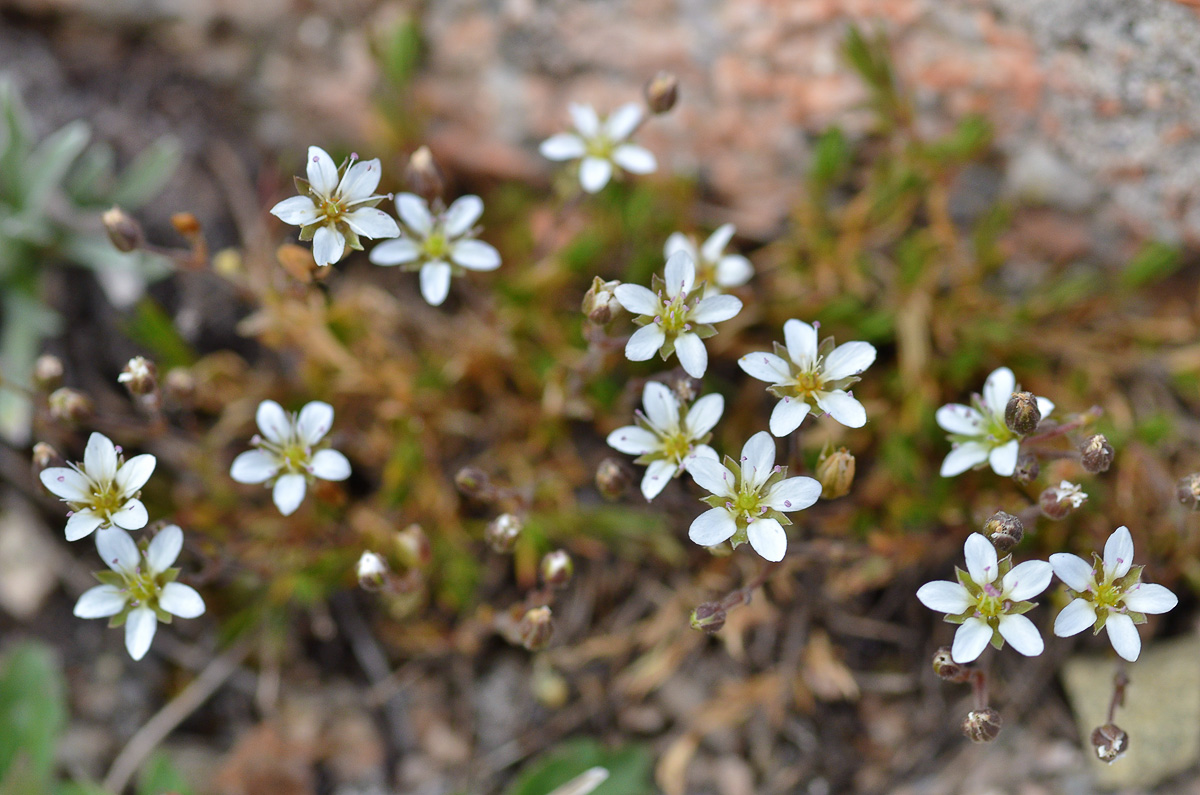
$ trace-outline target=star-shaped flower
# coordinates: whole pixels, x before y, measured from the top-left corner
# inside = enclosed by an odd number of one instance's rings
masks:
[[[994,546],[980,533],[969,535],[965,545],[966,572],[956,567],[957,582],[937,581],[927,583],[917,590],[917,598],[930,609],[947,614],[944,620],[961,625],[956,632],[951,651],[953,662],[963,664],[975,661],[990,642],[997,649],[1003,648],[1005,639],[1024,656],[1038,656],[1045,647],[1037,628],[1024,614],[1037,605],[1028,600],[1042,593],[1049,585],[1053,572],[1048,562],[1032,560],[1013,566],[1011,555],[999,561]]]
[[[693,520],[689,530],[690,539],[703,546],[712,546],[731,541],[734,547],[746,542],[763,558],[776,562],[782,560],[786,552],[787,537],[782,525],[792,524],[786,514],[805,509],[816,502],[822,491],[821,483],[810,477],[786,477],[786,467],[774,466],[776,450],[774,440],[767,432],[758,432],[745,443],[738,463],[726,456],[724,465],[713,459],[695,458],[687,468],[696,483],[713,494],[701,500],[713,507]]]
[[[418,270],[422,297],[432,306],[440,306],[447,296],[452,274],[462,273],[464,269],[478,271],[494,271],[502,262],[495,247],[474,238],[479,231],[474,227],[484,209],[482,199],[473,195],[460,197],[442,212],[432,213],[424,199],[412,193],[401,193],[396,198],[397,211],[406,228],[399,239],[386,241],[375,246],[368,257],[372,263],[385,266],[402,265],[407,270]]]
[[[710,432],[723,414],[724,398],[717,393],[698,398],[683,414],[684,407],[673,391],[659,382],[647,382],[642,398],[645,412],[637,412],[634,420],[638,424],[615,429],[607,438],[607,443],[618,451],[640,457],[634,462],[647,467],[640,489],[647,500],[653,500],[671,479],[687,469],[696,456],[718,461],[717,453],[706,444],[711,436]]]
[[[630,361],[646,361],[658,352],[664,361],[673,353],[677,354],[682,368],[694,378],[702,378],[707,368],[707,351],[702,340],[717,334],[712,324],[733,318],[741,311],[742,303],[738,298],[728,295],[717,295],[704,298],[695,283],[695,268],[691,257],[684,252],[676,252],[667,260],[662,281],[655,275],[652,290],[639,285],[621,284],[615,288],[614,293],[619,303],[635,316],[634,323],[642,327],[631,336],[624,351]]]
[[[331,449],[314,450],[314,446],[327,434],[333,424],[334,410],[329,404],[317,401],[306,404],[297,415],[290,415],[275,401],[267,400],[258,405],[256,421],[261,433],[250,440],[257,449],[240,453],[233,462],[230,475],[236,482],[248,484],[268,483],[273,489],[273,501],[284,516],[291,515],[304,499],[308,482],[316,478],[331,481],[342,481],[349,477],[351,470],[349,462],[342,453]]]
[[[1177,605],[1178,599],[1170,590],[1160,585],[1140,582],[1143,566],[1133,566],[1134,546],[1128,527],[1121,526],[1111,534],[1105,545],[1103,558],[1094,554],[1092,564],[1073,554],[1057,553],[1050,556],[1050,563],[1055,573],[1068,587],[1076,598],[1056,616],[1054,631],[1058,637],[1070,637],[1090,627],[1097,633],[1105,627],[1112,646],[1121,657],[1131,662],[1136,661],[1141,651],[1140,636],[1134,625],[1146,623],[1146,615],[1167,613]]]
[[[727,223],[717,228],[699,249],[694,239],[679,232],[671,233],[664,246],[664,257],[668,259],[679,250],[687,253],[696,264],[697,280],[705,285],[704,297],[721,293],[724,289],[743,285],[753,276],[754,268],[747,258],[738,254],[725,254],[724,250],[735,232],[735,225]]]
[[[99,528],[115,525],[130,530],[142,529],[148,522],[147,510],[139,498],[140,491],[155,469],[156,461],[154,455],[142,454],[125,461],[110,439],[99,433],[91,433],[82,464],[47,468],[39,474],[44,486],[72,508],[65,530],[67,541],[74,541],[87,536]]]
[[[944,477],[951,477],[988,462],[996,474],[1006,477],[1013,475],[1019,452],[1020,438],[1006,426],[1005,411],[1010,398],[1018,389],[1013,372],[1008,367],[1001,367],[991,373],[985,383],[982,395],[974,394],[971,405],[949,404],[937,409],[936,420],[939,426],[949,432],[952,449],[943,462],[940,474]],[[1038,408],[1043,419],[1053,410],[1054,404],[1046,398],[1036,397]]]
[[[81,618],[110,618],[109,627],[125,626],[126,649],[134,660],[142,659],[150,647],[159,621],[170,624],[173,617],[196,618],[205,612],[205,605],[199,593],[191,587],[175,581],[180,569],[172,568],[182,548],[184,535],[178,526],[172,525],[161,530],[142,552],[125,530],[115,527],[99,530],[96,539],[98,552],[111,571],[94,574],[103,584],[91,588],[80,597],[74,609],[74,615]]]
[[[581,186],[589,193],[596,193],[608,184],[616,167],[635,174],[647,174],[656,171],[657,163],[653,154],[642,147],[626,141],[642,121],[642,107],[636,103],[624,104],[602,122],[591,105],[571,103],[567,106],[577,132],[557,134],[541,143],[540,152],[546,158],[557,161],[580,159],[579,176]]]
[[[374,194],[381,178],[381,167],[379,159],[356,163],[353,154],[339,169],[326,151],[315,145],[308,148],[307,180],[296,178],[297,187],[301,194],[279,202],[269,211],[283,222],[301,227],[300,240],[313,240],[313,256],[318,266],[332,265],[342,258],[347,244],[353,249],[363,250],[359,236],[371,239],[396,237],[399,233],[398,225],[390,216],[374,207],[386,196]]]

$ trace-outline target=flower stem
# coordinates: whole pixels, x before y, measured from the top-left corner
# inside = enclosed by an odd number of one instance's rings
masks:
[[[1124,702],[1126,689],[1130,681],[1126,669],[1126,665],[1123,660],[1118,663],[1117,671],[1114,676],[1113,685],[1113,693],[1108,710],[1106,723],[1113,724],[1116,710],[1120,706],[1124,706]]]
[[[1079,415],[1072,421],[1050,428],[1045,431],[1026,437],[1022,440],[1022,444],[1035,443],[1061,436],[1091,424],[1098,420],[1103,414],[1103,408],[1094,405],[1091,409]]]

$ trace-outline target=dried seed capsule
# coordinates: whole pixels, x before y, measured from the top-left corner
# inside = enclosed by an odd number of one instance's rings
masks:
[[[527,610],[517,625],[517,635],[521,643],[527,650],[534,651],[541,650],[547,646],[553,635],[553,626],[551,609],[547,606],[543,606]]]
[[[464,496],[481,499],[485,498],[491,491],[490,479],[486,472],[476,467],[467,466],[460,469],[455,476],[455,485]]]
[[[1041,420],[1041,413],[1037,403],[1037,397],[1030,392],[1014,392],[1010,398],[1005,409],[1005,422],[1008,429],[1017,434],[1023,436],[1029,435],[1035,431]]]
[[[1193,473],[1183,477],[1178,483],[1176,495],[1180,503],[1192,510],[1200,510],[1200,473]]]
[[[48,354],[44,354],[35,361],[33,372],[33,383],[41,391],[48,392],[56,389],[61,386],[64,373],[64,365],[58,357]]]
[[[710,634],[714,634],[722,629],[726,621],[728,611],[718,602],[707,602],[700,605],[693,610],[690,617],[690,624],[692,628]]]
[[[542,580],[547,586],[558,589],[566,587],[572,579],[574,569],[573,562],[569,554],[563,550],[556,550],[546,554],[542,559],[539,569]]]
[[[1013,480],[1023,485],[1027,485],[1036,480],[1040,473],[1040,466],[1035,455],[1028,453],[1020,454],[1012,476]]]
[[[132,395],[141,396],[153,394],[158,389],[156,364],[140,355],[129,360],[117,379],[119,383],[123,383]]]
[[[1022,540],[1024,532],[1023,524],[1017,516],[998,510],[983,526],[983,533],[993,544],[999,553],[1003,554],[1008,552]]]
[[[407,569],[422,568],[432,561],[432,551],[430,542],[420,525],[414,523],[397,532],[395,536],[395,545],[396,553],[400,563]]]
[[[1059,486],[1047,488],[1040,494],[1038,505],[1043,515],[1053,520],[1061,520],[1083,504],[1087,499],[1087,494],[1083,492],[1081,487],[1066,481],[1062,481]]]
[[[610,322],[614,315],[621,307],[615,298],[615,288],[620,285],[620,280],[604,281],[597,275],[585,295],[581,305],[581,310],[591,323],[602,326]]]
[[[596,486],[601,495],[606,499],[612,501],[619,499],[626,491],[632,483],[633,478],[628,468],[621,462],[613,458],[605,458],[596,470]]]
[[[1094,729],[1090,739],[1099,759],[1109,764],[1113,763],[1128,750],[1128,734],[1115,724],[1109,723]]]
[[[67,388],[60,388],[51,393],[48,399],[49,408],[51,417],[57,421],[71,423],[77,423],[89,417],[92,411],[92,405],[90,399],[85,395],[75,390]]]
[[[1081,462],[1084,469],[1091,473],[1099,473],[1107,471],[1113,463],[1115,453],[1114,449],[1103,434],[1093,434],[1080,445]]]
[[[817,479],[822,485],[822,497],[826,499],[833,499],[847,495],[854,480],[856,469],[856,459],[846,448],[842,447],[831,453],[823,451],[817,463],[816,470]]]
[[[444,191],[444,179],[428,147],[422,146],[413,152],[405,169],[404,176],[405,180],[413,192],[421,196],[430,202],[441,197]]]
[[[485,537],[489,545],[496,553],[505,554],[512,551],[523,528],[523,524],[520,518],[510,512],[501,515],[488,524],[485,533]]]
[[[118,207],[114,206],[102,214],[101,221],[112,243],[116,249],[124,253],[128,253],[141,248],[144,243],[144,233],[139,223]]]
[[[954,662],[952,656],[952,651],[950,647],[942,646],[934,654],[932,660],[932,666],[935,674],[941,679],[952,682],[964,682],[968,675],[968,669],[964,666]]]
[[[364,551],[361,556],[356,566],[356,573],[360,587],[368,591],[379,591],[387,581],[388,573],[388,568],[385,562],[381,557],[370,551]]]
[[[659,115],[669,112],[675,105],[678,99],[678,78],[673,74],[666,71],[659,71],[646,85],[644,91],[647,105],[652,112]]]
[[[1002,726],[1002,719],[998,712],[990,707],[979,710],[973,711],[968,714],[962,725],[963,734],[975,742],[980,743],[993,741],[1000,733]]]

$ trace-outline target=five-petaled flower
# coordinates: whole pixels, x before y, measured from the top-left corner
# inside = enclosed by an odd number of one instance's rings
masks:
[[[740,312],[743,303],[732,295],[715,295],[704,298],[695,283],[695,266],[690,256],[680,250],[667,260],[662,281],[656,274],[652,282],[653,290],[635,284],[622,284],[616,287],[614,293],[621,305],[635,316],[634,323],[642,327],[628,339],[625,352],[630,361],[646,361],[658,351],[663,361],[675,352],[684,370],[693,377],[702,378],[707,368],[708,355],[703,340],[717,333],[711,324],[731,319]]]
[[[557,161],[580,159],[579,177],[582,188],[589,193],[596,193],[607,185],[613,174],[614,166],[634,174],[647,174],[656,171],[657,163],[653,154],[644,148],[626,141],[642,121],[642,107],[636,103],[624,104],[602,122],[594,109],[588,105],[571,103],[567,106],[577,132],[557,134],[541,143],[540,152],[546,158]]]
[[[1058,637],[1070,637],[1090,627],[1097,633],[1105,627],[1112,646],[1121,657],[1131,662],[1138,658],[1141,648],[1141,639],[1135,625],[1147,622],[1145,615],[1166,613],[1177,605],[1178,598],[1164,586],[1140,582],[1144,566],[1133,566],[1134,546],[1128,527],[1121,526],[1111,534],[1105,545],[1103,558],[1093,553],[1094,562],[1090,564],[1078,556],[1067,553],[1052,554],[1049,559],[1055,573],[1073,593],[1076,598],[1056,616],[1054,631]]]
[[[693,521],[689,530],[690,539],[703,546],[713,546],[730,540],[735,547],[747,541],[758,554],[769,561],[781,561],[786,553],[787,539],[783,526],[792,522],[785,514],[807,508],[816,502],[822,491],[821,483],[810,477],[786,477],[786,467],[774,466],[776,450],[774,439],[764,431],[752,436],[743,447],[739,463],[727,456],[724,465],[714,459],[694,458],[687,468],[695,482],[713,495],[702,499],[712,507]]]
[[[717,393],[698,398],[684,414],[683,406],[672,390],[660,383],[651,381],[646,384],[643,395],[644,412],[636,412],[635,425],[618,428],[608,435],[607,444],[621,452],[639,456],[634,463],[647,466],[641,485],[641,491],[647,500],[651,500],[661,492],[669,480],[688,468],[695,458],[702,457],[717,461],[719,456],[706,443],[711,436],[710,432],[723,414],[724,398]]]
[[[114,525],[131,530],[144,528],[148,521],[147,510],[139,498],[139,492],[154,471],[156,460],[153,455],[143,454],[124,461],[111,440],[99,433],[92,433],[86,446],[83,463],[63,467],[47,468],[40,473],[40,479],[47,489],[67,503],[72,509],[64,531],[68,541],[78,540],[98,529]]]
[[[664,246],[664,257],[668,259],[677,251],[683,251],[693,259],[697,272],[697,281],[705,284],[704,296],[719,294],[724,289],[743,285],[753,276],[754,268],[747,258],[738,254],[725,254],[724,250],[735,232],[735,225],[727,223],[717,228],[699,248],[694,239],[679,232],[671,233]]]
[[[813,409],[826,413],[843,425],[854,428],[862,427],[867,420],[864,406],[845,389],[860,380],[857,376],[868,368],[875,360],[877,350],[867,342],[848,342],[836,347],[833,338],[827,338],[818,345],[817,327],[792,318],[784,324],[785,346],[775,343],[775,353],[757,352],[747,354],[739,359],[739,366],[752,377],[772,385],[767,390],[780,399],[772,413],[769,424],[772,435],[782,437],[794,432]]]
[[[448,294],[451,276],[464,270],[490,271],[500,267],[501,259],[497,250],[487,243],[477,240],[475,225],[483,211],[483,201],[476,195],[461,196],[442,212],[432,213],[424,199],[412,193],[401,193],[396,198],[397,211],[406,228],[399,239],[386,241],[375,246],[369,254],[371,263],[384,266],[401,265],[407,270],[419,270],[420,291],[431,306],[440,306]]]
[[[134,660],[140,660],[147,652],[155,635],[158,622],[171,623],[172,617],[195,618],[204,613],[205,605],[199,593],[191,587],[175,581],[180,569],[172,568],[182,548],[184,535],[178,526],[172,525],[160,531],[142,552],[125,530],[115,527],[99,530],[96,539],[98,552],[111,571],[94,574],[102,584],[91,588],[80,597],[74,608],[74,615],[81,618],[110,618],[109,627],[125,626],[125,641],[128,652]]]
[[[276,401],[264,400],[256,411],[256,421],[261,433],[252,438],[250,443],[258,449],[243,452],[234,459],[230,474],[236,482],[248,484],[267,483],[273,487],[273,500],[284,517],[292,514],[304,499],[307,483],[315,478],[331,481],[345,480],[351,473],[350,463],[342,453],[331,449],[314,450],[314,446],[325,436],[332,426],[334,411],[330,405],[319,401],[310,402],[296,415],[289,415]]]
[[[936,421],[940,427],[949,432],[952,449],[943,461],[940,473],[943,477],[951,477],[988,462],[996,474],[1007,477],[1014,473],[1020,446],[1020,438],[1006,426],[1005,411],[1010,398],[1018,389],[1013,372],[1008,367],[1001,367],[991,373],[985,383],[982,395],[977,394],[972,397],[973,406],[950,404],[940,407],[936,414]],[[1046,398],[1036,397],[1041,417],[1045,418],[1054,408],[1054,404]]]
[[[1037,657],[1043,651],[1044,645],[1037,627],[1023,614],[1037,605],[1029,600],[1042,593],[1049,585],[1053,573],[1050,562],[1032,560],[1013,566],[1011,555],[999,561],[994,546],[980,533],[969,535],[965,545],[966,572],[956,567],[957,582],[937,581],[927,583],[917,590],[917,598],[930,609],[947,614],[944,620],[960,625],[954,637],[951,653],[954,662],[963,664],[975,661],[989,643],[999,649],[1007,640],[1020,654]]]
[[[356,163],[354,154],[339,168],[326,151],[314,145],[308,148],[307,180],[297,178],[296,182],[301,194],[279,202],[269,211],[285,223],[301,227],[300,239],[313,241],[313,256],[318,266],[332,265],[342,258],[347,244],[353,249],[362,250],[359,236],[371,239],[396,237],[400,232],[395,220],[375,207],[386,196],[374,194],[381,178],[381,167],[379,159]]]

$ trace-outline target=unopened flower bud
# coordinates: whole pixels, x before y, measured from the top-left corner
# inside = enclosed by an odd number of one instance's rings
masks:
[[[123,383],[132,395],[141,396],[152,394],[157,390],[157,368],[153,362],[141,356],[137,356],[129,360],[125,367],[117,379],[119,383]]]
[[[727,610],[718,602],[707,602],[701,604],[692,611],[690,618],[691,628],[710,634],[714,634],[722,629],[727,619]]]
[[[172,215],[170,220],[173,226],[180,235],[190,240],[199,236],[202,230],[201,224],[194,214],[187,212],[180,212]]]
[[[702,384],[699,379],[695,379],[688,375],[678,375],[669,385],[676,398],[682,403],[691,403],[698,395]]]
[[[165,393],[171,398],[180,404],[189,405],[194,399],[197,386],[195,378],[189,369],[181,367],[176,367],[168,371],[164,377],[163,386]]]
[[[967,668],[953,661],[951,647],[943,646],[936,651],[932,659],[932,667],[935,674],[943,680],[953,682],[962,682],[966,680],[968,672]]]
[[[998,553],[1002,555],[1008,552],[1022,540],[1024,533],[1023,522],[1016,516],[1002,511],[998,511],[984,523],[983,534],[992,542]]]
[[[1128,749],[1128,734],[1115,724],[1109,723],[1094,729],[1090,739],[1099,759],[1104,762],[1111,764],[1123,755]]]
[[[606,325],[620,308],[620,304],[615,299],[615,288],[621,284],[616,280],[606,282],[597,275],[585,295],[581,305],[581,310],[589,321],[597,325]]]
[[[1058,487],[1046,488],[1039,497],[1038,505],[1043,515],[1053,520],[1061,520],[1083,504],[1087,499],[1087,494],[1083,492],[1081,486],[1063,480]]]
[[[572,559],[568,553],[563,550],[556,550],[546,554],[542,559],[539,570],[542,580],[547,586],[558,589],[566,587],[572,579],[574,568]]]
[[[846,448],[842,447],[835,451],[823,450],[816,465],[816,476],[822,487],[821,496],[826,499],[835,499],[848,494],[854,479],[856,470],[856,459]]]
[[[35,362],[33,372],[33,382],[35,387],[42,391],[47,392],[57,389],[61,385],[64,373],[64,367],[62,361],[54,355],[45,354],[38,357]]]
[[[1002,726],[1002,720],[1000,714],[991,707],[970,712],[962,724],[963,733],[974,742],[980,743],[993,741],[1000,733]]]
[[[140,224],[118,207],[114,206],[102,214],[101,221],[114,247],[121,252],[128,253],[141,248],[144,243],[144,234]]]
[[[1028,485],[1037,479],[1040,473],[1040,466],[1035,455],[1028,453],[1023,453],[1018,458],[1012,477],[1014,481],[1023,485]]]
[[[476,467],[467,466],[460,469],[455,476],[455,484],[460,493],[468,497],[483,499],[491,490],[490,478],[484,471]]]
[[[429,540],[420,525],[414,523],[397,532],[394,539],[397,558],[404,567],[409,569],[422,568],[428,565],[432,559],[432,550]]]
[[[54,465],[59,460],[59,456],[54,447],[45,442],[38,442],[33,446],[31,459],[34,477],[37,479],[42,471]]]
[[[505,554],[512,551],[523,528],[523,523],[519,517],[510,513],[505,513],[490,522],[485,531],[485,539],[494,552]]]
[[[77,423],[89,417],[92,411],[92,404],[89,398],[78,391],[68,388],[59,388],[48,396],[48,402],[51,417],[56,421],[70,423]]]
[[[1180,503],[1192,510],[1200,510],[1200,473],[1193,473],[1183,477],[1178,481],[1176,495]]]
[[[1036,396],[1029,392],[1014,392],[1010,398],[1005,409],[1005,422],[1008,429],[1017,434],[1023,436],[1033,433],[1041,422],[1041,415]]]
[[[361,556],[356,566],[356,573],[360,587],[368,591],[379,591],[387,581],[388,569],[386,563],[381,557],[370,551],[364,551]]]
[[[527,610],[517,625],[517,636],[524,647],[532,652],[543,649],[548,645],[553,633],[553,626],[551,609],[547,605]]]
[[[422,146],[413,152],[405,169],[404,176],[405,180],[414,193],[418,194],[430,202],[442,196],[444,189],[444,179],[433,158],[432,154],[427,146]]]
[[[673,74],[666,71],[660,71],[645,85],[644,92],[647,105],[652,112],[659,115],[669,112],[676,104],[678,97],[678,78]]]
[[[1103,434],[1093,434],[1084,441],[1080,447],[1081,461],[1083,467],[1090,473],[1099,473],[1107,471],[1113,462],[1115,454],[1114,449]]]
[[[610,501],[615,501],[623,495],[632,483],[632,475],[627,467],[621,462],[613,458],[606,458],[600,463],[596,473],[596,486],[601,496]]]

